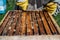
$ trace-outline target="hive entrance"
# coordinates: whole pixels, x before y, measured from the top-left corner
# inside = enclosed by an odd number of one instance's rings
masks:
[[[10,11],[6,17],[4,21],[0,27],[0,35],[50,35],[59,34],[59,33],[55,25],[51,19],[48,13],[47,12],[39,11],[29,11],[25,12],[19,11]]]

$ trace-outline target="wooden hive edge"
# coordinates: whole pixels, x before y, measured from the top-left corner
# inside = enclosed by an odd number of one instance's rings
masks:
[[[55,25],[59,33],[60,33],[60,28],[56,21],[50,13],[48,13],[51,19]]]
[[[8,11],[5,15],[3,19],[1,20],[0,25],[1,26],[6,17],[10,11]]]
[[[5,15],[2,20],[1,19],[0,26],[1,26],[6,17],[9,13],[10,11],[14,11],[12,10],[9,10]],[[13,10],[15,11],[16,11],[18,10]]]

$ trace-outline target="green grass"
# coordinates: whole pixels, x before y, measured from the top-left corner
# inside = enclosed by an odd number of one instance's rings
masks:
[[[5,14],[0,14],[0,23],[3,18]]]
[[[53,16],[60,27],[60,13],[55,17]]]
[[[14,5],[15,7],[14,3],[15,4],[14,0],[8,0],[7,5],[7,7],[6,12],[10,10],[14,10]],[[1,21],[6,13],[2,13],[4,14],[0,14],[0,23]]]

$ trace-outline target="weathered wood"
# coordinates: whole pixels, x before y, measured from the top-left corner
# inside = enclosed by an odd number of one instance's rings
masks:
[[[53,34],[57,34],[57,32],[49,16],[46,11],[45,13],[44,11],[44,14],[46,18],[51,29]]]
[[[25,30],[26,26],[26,12],[23,12],[22,15],[21,23],[21,27],[22,31],[21,29],[21,35],[25,35],[25,32],[26,28]]]
[[[10,11],[8,11],[0,23],[1,26],[3,22],[8,15]]]
[[[36,15],[38,23],[40,30],[41,35],[42,34],[46,34],[44,30],[44,27],[43,26],[41,17],[39,16],[39,12],[36,12]]]
[[[44,25],[46,30],[47,34],[52,34],[50,30],[47,22],[43,14],[44,13],[40,11],[40,14]]]
[[[2,33],[10,17],[12,12],[7,13],[9,14],[9,16],[4,17],[5,20],[2,21],[2,22],[4,21],[4,23],[1,24],[1,26],[0,26],[0,35]],[[9,13],[10,13],[10,14]],[[5,18],[6,18],[6,19]]]
[[[59,26],[53,17],[50,13],[48,13],[52,21],[57,29],[60,35],[60,27]]]
[[[15,31],[14,35],[22,35],[20,34],[21,32],[21,17],[22,13],[21,15],[22,12],[20,10],[19,18],[17,20],[18,22],[16,28],[16,33]]]
[[[16,11],[12,11],[8,12],[7,16],[5,17],[3,22],[0,26],[0,35],[6,35],[10,36],[15,35],[55,35],[56,33],[56,35],[60,34],[60,30],[59,27],[52,17],[51,15],[44,11],[26,11],[14,10]]]
[[[6,35],[11,35],[9,36],[13,35],[13,34],[16,30],[15,29],[16,23],[17,25],[17,20],[19,16],[19,13],[17,12],[12,13],[15,14],[11,17],[13,18],[13,22],[11,26],[11,28],[12,29],[8,30],[8,34]],[[16,15],[16,13],[17,13],[17,14]]]
[[[33,34],[32,32],[32,28],[31,24],[32,26],[31,21],[31,14],[27,12],[26,24],[27,24],[27,35],[32,35]]]
[[[31,13],[32,17],[32,27],[34,31],[34,35],[38,35],[39,34],[38,30],[38,26],[35,14],[35,12],[33,12]]]

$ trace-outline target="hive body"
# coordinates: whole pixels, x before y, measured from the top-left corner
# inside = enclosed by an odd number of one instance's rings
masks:
[[[27,12],[19,11],[12,11],[8,12],[8,14],[1,25],[0,26],[0,35],[9,35],[7,36],[16,35],[49,35],[60,34],[57,28],[51,19],[48,13],[44,11],[25,11]]]

